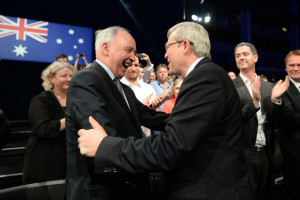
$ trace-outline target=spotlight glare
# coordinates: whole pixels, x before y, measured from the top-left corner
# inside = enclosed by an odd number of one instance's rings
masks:
[[[197,21],[198,17],[195,15],[193,15],[191,16],[192,20]]]
[[[209,23],[211,19],[211,17],[210,16],[206,16],[204,20],[205,23]]]
[[[200,22],[202,21],[202,18],[200,17],[198,17],[197,21]]]

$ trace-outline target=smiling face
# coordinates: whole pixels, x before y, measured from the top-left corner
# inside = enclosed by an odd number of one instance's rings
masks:
[[[125,75],[126,79],[132,81],[136,81],[138,77],[139,73],[139,68],[140,68],[139,64],[139,60],[136,56],[136,60],[132,63],[132,65],[128,67],[125,73]]]
[[[256,63],[258,59],[258,55],[253,55],[253,53],[251,51],[249,46],[240,46],[242,47],[238,47],[235,52],[235,56],[236,64],[238,68],[240,71],[251,70],[255,70],[255,63]]]
[[[108,59],[107,65],[112,71],[115,77],[121,79],[124,75],[126,70],[136,59],[135,55],[136,49],[136,45],[135,41],[131,35],[125,32],[121,31],[119,31],[111,42],[107,42],[103,43],[103,48],[106,55]]]
[[[66,67],[59,70],[52,76],[50,76],[50,82],[54,85],[53,90],[61,91],[66,93],[69,87],[69,84],[73,76],[74,75],[72,70]]]
[[[294,80],[299,83],[300,83],[300,55],[290,55],[286,60],[286,71],[289,76]]]

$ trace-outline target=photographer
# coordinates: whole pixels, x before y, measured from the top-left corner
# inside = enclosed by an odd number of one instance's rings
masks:
[[[86,59],[86,58],[85,54],[81,53],[77,53],[76,55],[76,59],[74,64],[74,68],[75,68],[77,72],[82,69],[88,66],[89,64]],[[83,60],[85,64],[86,65],[82,65],[78,64],[79,60],[79,59],[81,56]]]
[[[154,65],[152,64],[149,56],[145,53],[140,53],[135,55],[142,61],[145,61],[146,62],[146,66],[144,67],[144,71],[143,82],[147,83],[148,80],[151,74],[151,73],[153,70]]]

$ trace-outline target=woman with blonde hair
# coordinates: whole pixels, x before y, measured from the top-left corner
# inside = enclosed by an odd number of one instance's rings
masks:
[[[169,89],[171,90],[170,93],[170,99],[169,99],[164,103],[162,111],[166,113],[171,113],[175,104],[176,99],[178,95],[181,85],[184,79],[181,77],[180,77],[176,79],[175,80],[171,88]]]
[[[42,85],[45,91],[38,95],[32,98],[29,110],[29,119],[32,128],[26,148],[23,175],[23,180],[24,184],[48,181],[52,180],[65,179],[66,171],[66,150],[65,113],[66,99],[70,81],[74,74],[74,69],[72,65],[66,62],[55,61],[43,70],[41,77],[43,81]]]

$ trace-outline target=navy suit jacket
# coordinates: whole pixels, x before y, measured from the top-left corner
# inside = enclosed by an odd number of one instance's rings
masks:
[[[238,94],[231,80],[225,71],[220,67],[213,63],[208,58],[204,58],[198,63],[194,69],[185,79],[182,84],[173,110],[164,133],[137,140],[131,137],[126,139],[122,139],[113,137],[105,137],[101,143],[96,154],[95,161],[98,173],[103,173],[107,166],[112,166],[118,169],[128,171],[134,173],[141,173],[157,171],[166,172],[166,178],[167,194],[169,199],[208,199],[212,200],[223,199],[239,200],[242,199],[253,199],[248,180],[242,142],[242,118]]]
[[[80,71],[73,77],[68,90],[66,114],[67,156],[66,199],[89,199],[95,197],[100,199],[105,198],[110,195],[112,189],[116,187],[122,182],[130,182],[134,184],[138,184],[139,176],[126,173],[118,172],[110,168],[106,169],[106,173],[98,175],[95,171],[94,159],[85,157],[80,154],[77,141],[78,137],[77,133],[79,129],[90,129],[91,127],[88,121],[88,116],[93,116],[105,129],[110,136],[125,138],[132,136],[135,138],[142,138],[141,124],[152,129],[163,130],[168,119],[168,115],[164,113],[154,111],[145,106],[137,100],[131,88],[121,83],[123,89],[130,106],[130,111],[123,97],[110,77],[104,69],[95,61],[91,66]]]

